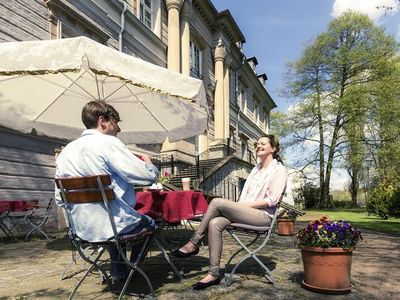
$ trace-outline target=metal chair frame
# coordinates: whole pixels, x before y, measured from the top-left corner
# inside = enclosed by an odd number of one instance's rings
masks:
[[[275,286],[275,280],[273,275],[271,271],[257,256],[258,252],[264,248],[267,244],[271,237],[274,232],[274,227],[277,219],[279,208],[283,197],[283,193],[278,203],[274,214],[271,223],[267,226],[254,226],[245,224],[237,223],[231,223],[226,229],[227,231],[241,247],[231,256],[225,266],[225,269],[235,257],[242,252],[245,251],[247,252],[236,264],[228,275],[225,276],[226,283],[229,287],[233,282],[233,276],[240,265],[245,261],[250,258],[254,259],[260,266],[265,272],[263,276],[268,280]],[[254,237],[250,242],[246,243],[240,239],[239,235],[251,236]],[[253,244],[262,237],[264,237],[264,239],[260,245],[254,249],[251,249]]]
[[[8,218],[10,224],[10,228],[7,228],[10,236],[11,237],[17,240],[12,231],[13,227],[17,227],[18,235],[20,233],[18,226],[23,225],[28,231],[24,238],[25,242],[33,232],[37,231],[43,235],[46,239],[50,239],[45,230],[45,226],[46,226],[50,216],[53,202],[53,198],[50,198],[47,205],[37,205],[38,200],[34,200],[35,204],[31,204],[33,208],[27,211],[9,212],[6,217]],[[29,202],[33,202],[32,200]]]
[[[9,228],[6,223],[6,221],[9,217],[9,210],[3,210],[5,211],[0,212],[0,229],[2,230],[6,237],[16,239],[12,232]]]
[[[75,248],[83,259],[90,264],[90,266],[75,286],[68,299],[72,299],[78,289],[89,273],[96,269],[105,277],[108,285],[110,284],[110,277],[98,263],[108,246],[116,246],[125,264],[131,269],[118,298],[122,299],[131,280],[133,275],[136,271],[145,279],[152,297],[155,298],[155,294],[150,280],[147,275],[139,266],[154,240],[155,231],[143,230],[137,234],[125,235],[118,235],[114,219],[109,208],[109,201],[114,201],[114,194],[111,185],[111,180],[108,174],[104,175],[100,175],[84,177],[77,177],[62,179],[55,178],[57,186],[60,190],[61,197],[67,212],[68,221],[70,225],[70,237]],[[99,242],[91,242],[80,239],[73,230],[74,226],[73,219],[70,212],[71,204],[76,205],[83,203],[92,203],[94,202],[102,202],[108,214],[114,236],[111,239]],[[124,248],[136,243],[144,243],[135,262],[132,262],[127,259]],[[92,258],[85,254],[83,244],[89,244],[98,249],[98,255]]]
[[[50,198],[49,202],[48,202],[47,206],[36,206],[36,209],[33,210],[32,213],[26,214],[24,218],[26,222],[31,228],[30,230],[26,235],[24,240],[27,240],[30,235],[35,231],[39,232],[47,238],[45,239],[49,239],[49,237],[43,228],[45,227],[48,221],[52,209],[53,201],[54,203],[53,198]],[[45,211],[41,211],[40,208],[45,208]]]

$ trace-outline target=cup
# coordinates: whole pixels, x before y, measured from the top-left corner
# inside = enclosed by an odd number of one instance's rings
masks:
[[[182,178],[182,189],[187,191],[190,190],[190,178]]]

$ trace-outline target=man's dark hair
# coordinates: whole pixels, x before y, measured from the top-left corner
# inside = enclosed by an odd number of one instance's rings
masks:
[[[98,100],[89,102],[83,107],[81,117],[82,121],[87,129],[91,129],[96,128],[98,119],[101,115],[107,122],[111,119],[117,123],[121,120],[118,112],[114,108],[114,107],[104,101]]]

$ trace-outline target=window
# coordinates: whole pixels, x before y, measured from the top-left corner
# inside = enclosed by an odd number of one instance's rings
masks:
[[[266,110],[265,111],[265,130],[268,131],[270,127],[270,112]]]
[[[239,81],[239,91],[238,104],[241,111],[245,112],[247,110],[246,95],[246,89],[243,83]]]
[[[230,101],[231,102],[233,106],[235,106],[238,92],[237,89],[237,76],[236,72],[235,72],[231,69],[229,69],[230,75],[231,84]]]
[[[255,96],[254,94],[253,98],[254,104],[254,115],[255,123],[258,125],[260,121],[260,109],[259,105],[260,106],[258,101]]]
[[[152,7],[152,0],[140,0],[140,12],[139,10],[140,16],[140,21],[146,25],[149,29],[152,29],[153,20]]]
[[[236,151],[236,143],[235,128],[231,127],[230,126],[229,135],[229,144],[228,146]]]
[[[248,155],[248,139],[247,139],[243,137],[241,137],[241,158],[244,160],[246,160]]]
[[[192,41],[190,41],[190,73],[192,77],[196,77],[197,78],[202,79],[202,71],[201,73],[202,67],[202,52],[201,52],[199,47]]]

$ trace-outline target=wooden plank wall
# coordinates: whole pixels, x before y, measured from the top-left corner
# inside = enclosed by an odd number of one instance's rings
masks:
[[[47,19],[47,8],[44,0],[14,0],[12,1],[0,1],[0,42],[13,41],[50,39],[49,28],[49,23]]]
[[[22,200],[39,199],[40,204],[47,204],[49,198],[54,197],[54,186],[55,164],[54,149],[60,149],[66,142],[31,135],[27,135],[12,131],[4,128],[0,128],[0,200]],[[54,213],[51,219],[56,220],[57,210],[55,205],[53,208]]]

